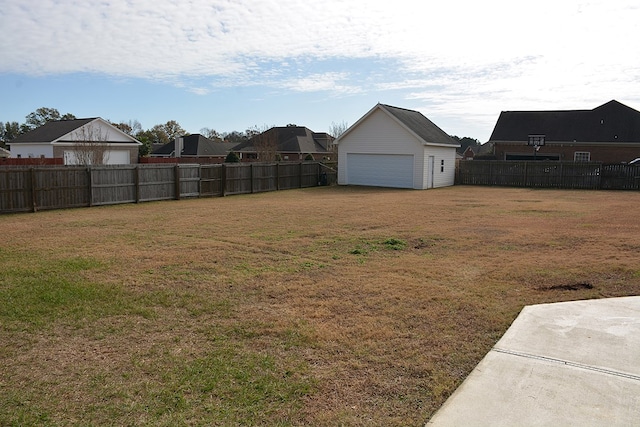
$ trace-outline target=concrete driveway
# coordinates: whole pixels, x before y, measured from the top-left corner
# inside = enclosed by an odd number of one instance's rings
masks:
[[[617,298],[545,304],[525,307],[505,334],[433,417],[427,422],[427,427],[469,426],[640,426],[640,297]]]

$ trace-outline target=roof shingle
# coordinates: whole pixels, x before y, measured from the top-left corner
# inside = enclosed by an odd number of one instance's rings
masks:
[[[640,142],[640,112],[633,109],[617,101],[613,100],[591,110],[526,111],[504,111],[500,114],[489,141],[527,141],[530,134],[545,134],[547,141],[568,142],[615,142],[619,143],[632,142]]]

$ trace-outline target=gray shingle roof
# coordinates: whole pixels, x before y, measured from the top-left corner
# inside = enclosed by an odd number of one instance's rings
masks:
[[[621,143],[640,142],[640,112],[633,109],[617,101],[613,100],[591,110],[526,111],[504,111],[500,114],[489,141],[528,141],[528,134],[545,134],[547,141],[568,142],[608,142]]]
[[[11,141],[10,144],[23,143],[50,143],[71,132],[96,119],[97,118],[87,118],[83,119],[65,120],[48,122],[41,126],[33,130],[19,136]]]
[[[409,129],[417,135],[424,141],[428,143],[447,144],[454,146],[460,145],[445,132],[418,111],[410,110],[383,104],[378,104],[384,109],[405,125]]]
[[[181,155],[186,156],[211,157],[216,157],[225,156],[237,146],[237,143],[230,143],[216,142],[209,139],[200,134],[193,134],[183,137],[183,149]],[[163,155],[170,156],[175,150],[175,140],[174,140],[153,151],[152,155]]]
[[[306,127],[296,126],[287,126],[285,127],[274,127],[264,132],[258,136],[253,137],[247,141],[242,143],[235,148],[235,151],[244,152],[251,152],[255,151],[255,145],[258,138],[267,138],[274,141],[277,147],[277,152],[288,153],[300,153],[304,154],[315,153],[325,153],[329,151],[328,144],[333,139],[327,133],[315,133]]]

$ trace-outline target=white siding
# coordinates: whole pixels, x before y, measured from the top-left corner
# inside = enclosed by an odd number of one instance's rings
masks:
[[[101,164],[108,165],[130,164],[130,152],[127,150],[111,150],[109,149],[103,152],[103,159]],[[87,162],[92,162],[91,157],[97,155],[86,151],[80,151],[71,149],[64,151],[64,165],[83,165]]]
[[[112,126],[98,119],[91,122],[64,136],[61,140],[69,141],[80,141],[86,139],[97,141],[119,142],[132,143],[131,137],[128,136]]]
[[[409,155],[414,157],[413,174],[413,184],[410,188],[422,188],[422,184],[424,171],[422,158],[423,154],[423,147],[415,137],[381,110],[376,110],[356,127],[352,129],[338,145],[338,184],[345,185],[353,184],[348,181],[349,174],[347,157],[347,153],[372,154]],[[370,174],[375,175],[376,171],[372,169]]]
[[[338,141],[338,184],[343,185],[355,184],[360,185],[380,185],[380,159],[385,160],[390,164],[394,164],[394,158],[389,156],[413,156],[412,174],[414,183],[405,187],[417,189],[435,188],[454,185],[456,147],[432,145],[415,135],[380,108],[375,107],[361,119]],[[348,156],[353,154],[368,155],[381,157],[371,157],[371,166],[368,172],[360,161],[355,165],[358,169],[355,174],[349,170],[351,163]],[[382,173],[388,177],[391,184],[396,183],[401,178],[408,168],[405,163],[398,167],[406,169],[394,174],[382,169]],[[366,184],[362,181],[369,172],[369,180]],[[434,160],[430,169],[430,158]],[[355,176],[358,182],[351,182]],[[366,158],[359,156],[358,161]]]
[[[455,175],[455,148],[442,147],[426,146],[424,149],[424,156],[425,160],[424,167],[424,177],[423,188],[428,188],[428,156],[434,156],[433,188],[435,188],[454,185]]]
[[[10,148],[11,158],[39,158],[44,156],[46,158],[53,158],[53,146],[47,143],[45,144],[33,144],[22,143],[18,144],[13,145],[9,144]]]

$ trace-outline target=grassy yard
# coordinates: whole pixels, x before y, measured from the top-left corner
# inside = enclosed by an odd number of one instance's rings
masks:
[[[421,426],[433,414],[510,325],[524,305],[571,300],[640,294],[640,193],[457,187],[424,191],[359,188],[327,187],[251,195],[57,211],[2,216],[0,295],[0,425],[100,425]]]

